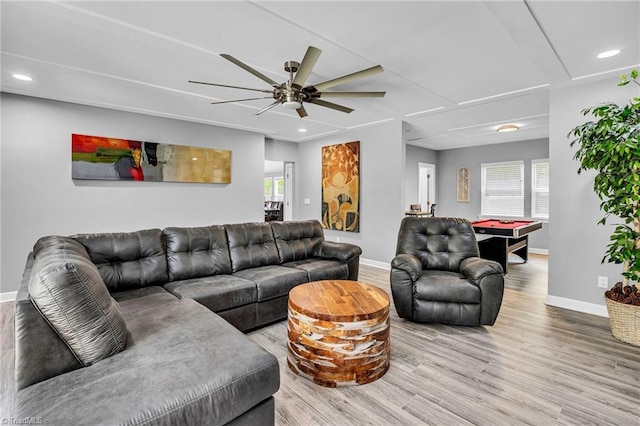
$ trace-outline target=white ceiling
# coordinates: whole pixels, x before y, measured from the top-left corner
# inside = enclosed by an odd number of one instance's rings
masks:
[[[215,2],[11,2],[1,1],[2,91],[143,113],[260,132],[272,139],[300,142],[385,121],[403,120],[409,123],[408,143],[439,150],[443,149],[548,137],[549,127],[549,91],[555,87],[600,78],[614,78],[640,65],[640,1],[416,1],[412,2],[354,1],[328,2],[305,1]],[[330,100],[356,110],[349,114],[305,103],[309,116],[301,120],[295,111],[278,106],[256,117],[255,113],[272,102],[268,99],[210,106],[215,101],[255,97],[255,92],[190,84],[188,79],[270,90],[266,83],[219,56],[226,52],[280,83],[289,78],[282,66],[287,59],[300,62],[310,44],[323,51],[306,84],[312,84],[381,64],[386,72],[329,89],[333,91],[387,91],[385,98],[344,99]],[[499,134],[494,130],[503,123],[517,123],[521,130]],[[597,53],[615,48],[623,50],[620,55],[607,59],[596,59]],[[10,76],[17,72],[33,75],[35,81],[23,83]]]

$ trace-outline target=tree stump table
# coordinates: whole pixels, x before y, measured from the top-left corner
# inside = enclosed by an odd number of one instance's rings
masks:
[[[356,281],[336,280],[326,280],[299,285],[290,291],[288,305],[288,365],[293,372],[320,385],[331,387],[369,383],[383,376],[389,368],[390,356],[389,297],[385,291],[377,287]]]

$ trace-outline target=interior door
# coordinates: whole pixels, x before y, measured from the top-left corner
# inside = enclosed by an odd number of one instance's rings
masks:
[[[432,206],[436,204],[436,194],[435,190],[436,186],[436,170],[434,164],[424,163],[421,162],[418,164],[419,168],[419,177],[418,175],[419,183],[418,187],[419,193],[419,201],[424,211],[431,211]]]
[[[293,219],[292,209],[293,203],[293,162],[285,162],[285,201],[283,219],[286,221]]]

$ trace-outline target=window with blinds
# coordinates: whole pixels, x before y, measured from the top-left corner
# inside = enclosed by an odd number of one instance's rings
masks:
[[[495,216],[524,217],[524,161],[512,161],[514,162],[486,163],[481,164],[481,215],[486,216]]]
[[[532,173],[531,206],[532,212],[531,214],[533,218],[548,219],[549,217],[549,159],[532,160]]]

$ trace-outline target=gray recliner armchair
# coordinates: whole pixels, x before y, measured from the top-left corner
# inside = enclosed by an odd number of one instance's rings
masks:
[[[493,325],[497,317],[503,297],[504,283],[503,270],[499,263],[480,258],[474,231],[469,221],[457,218],[431,217],[427,218],[407,217],[402,220],[398,236],[396,255],[391,264],[390,284],[393,298],[398,315],[402,318],[418,322],[477,326],[482,325]]]

